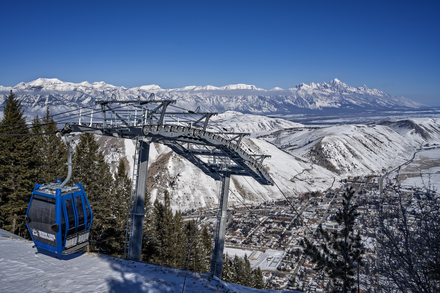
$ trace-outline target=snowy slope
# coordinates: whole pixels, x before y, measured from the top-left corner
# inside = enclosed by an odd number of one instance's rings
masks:
[[[228,112],[212,117],[212,130],[219,131],[220,126],[222,130],[251,133],[252,135],[243,139],[243,147],[250,153],[271,155],[263,163],[278,186],[262,186],[250,177],[236,176],[231,176],[229,203],[231,204],[252,203],[267,201],[284,198],[283,193],[287,196],[295,196],[301,193],[329,188],[338,177],[338,175],[318,165],[308,163],[280,149],[270,142],[255,138],[256,134],[265,134],[280,131],[287,128],[302,128],[303,125],[281,119],[235,112]],[[184,210],[202,207],[217,207],[218,201],[219,183],[205,174],[197,167],[164,145],[152,143],[150,147],[147,187],[151,194],[153,202],[156,198],[162,199],[165,189],[170,193],[173,210]],[[133,166],[134,145],[129,140],[125,140],[124,150],[131,167]],[[105,144],[101,144],[103,151]],[[106,145],[115,145],[108,142]]]
[[[210,121],[209,126],[215,125],[209,130],[218,131],[218,127],[223,131],[232,132],[250,133],[253,137],[270,133],[278,130],[287,129],[285,128],[303,127],[303,125],[301,124],[278,118],[271,118],[266,116],[247,114],[235,111],[227,111],[223,113],[212,117]]]
[[[62,258],[56,258],[39,252],[33,247],[33,242],[17,238],[12,240],[9,233],[0,229],[0,291],[11,293],[18,292],[22,293],[29,292],[35,293],[42,292],[150,292],[156,293],[171,292],[182,292],[183,285],[185,278],[185,271],[183,270],[129,261],[118,258],[95,254],[76,254]],[[282,292],[273,290],[259,290],[225,282],[215,279],[209,279],[208,276],[189,272],[186,281],[185,292],[240,292],[244,293],[271,292]]]
[[[410,124],[407,120],[382,122],[375,124],[361,125],[341,125],[322,128],[311,128],[279,119],[275,120],[271,118],[233,112],[227,112],[216,117],[226,129],[242,132],[252,132],[264,134],[258,138],[254,136],[242,139],[246,149],[251,153],[271,155],[262,163],[275,181],[276,186],[262,186],[249,177],[231,176],[229,204],[255,203],[292,196],[311,191],[324,190],[331,187],[338,187],[340,179],[355,175],[381,174],[407,161],[421,145],[440,143],[440,119],[414,119]],[[201,207],[217,207],[218,201],[219,183],[203,173],[196,167],[164,145],[153,144],[150,148],[150,159],[147,184],[153,200],[157,197],[162,198],[164,191],[168,190],[171,196],[173,208],[183,210]],[[134,145],[126,141],[127,160],[132,164]]]
[[[28,83],[21,83],[11,88],[0,86],[0,105],[3,105],[5,99],[11,89],[20,99],[26,112],[36,114],[42,114],[48,105],[51,107],[52,113],[56,113],[69,110],[73,107],[86,106],[93,106],[95,100],[104,100],[113,99],[120,100],[147,99],[151,93],[155,93],[159,99],[176,99],[178,106],[194,109],[200,106],[206,110],[221,113],[225,111],[239,111],[244,113],[265,114],[287,114],[304,109],[385,109],[420,108],[422,105],[403,97],[397,97],[376,89],[370,89],[366,86],[358,87],[351,87],[336,79],[328,83],[321,83],[301,84],[289,89],[274,88],[269,90],[258,88],[252,85],[239,84],[220,87],[209,86],[191,86],[175,89],[163,89],[156,85],[148,85],[130,88],[119,87],[100,82],[90,83],[86,82],[76,83],[64,82],[55,78],[51,79],[40,78]]]
[[[423,141],[427,143],[438,142],[440,139],[440,120],[433,118],[412,118],[412,119],[385,121],[378,123],[380,125],[384,125],[389,127],[399,134],[407,139],[412,140],[416,139],[419,141]]]
[[[404,186],[423,188],[429,187],[433,190],[440,190],[440,145],[427,148],[421,151],[416,154],[413,161],[409,164],[401,168],[397,174],[397,171],[391,173],[387,178],[394,178],[399,174],[399,183]]]
[[[264,138],[293,155],[308,160],[340,175],[363,175],[382,172],[399,165],[411,158],[415,150],[428,143],[440,143],[440,119],[424,118],[426,119],[418,119],[394,121],[386,121],[365,125],[341,125],[315,129],[308,128],[280,131]]]
[[[276,186],[263,186],[250,177],[238,176],[231,176],[229,204],[254,203],[284,198],[282,192],[287,196],[296,196],[301,193],[317,190],[323,190],[329,188],[337,175],[320,166],[302,162],[291,155],[280,150],[275,146],[262,140],[248,139],[243,140],[245,144],[258,152],[270,154],[272,157],[265,160],[264,164],[280,189]],[[217,207],[218,201],[219,183],[205,174],[195,166],[190,163],[184,158],[176,154],[170,149],[162,145],[153,144],[150,148],[150,163],[148,172],[147,187],[150,191],[153,201],[157,196],[161,199],[165,190],[170,192],[172,208],[183,210],[201,207]],[[296,176],[295,180],[291,179]]]

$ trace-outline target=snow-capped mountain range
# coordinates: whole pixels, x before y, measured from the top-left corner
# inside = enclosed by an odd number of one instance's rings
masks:
[[[39,79],[29,83],[22,83],[12,88],[0,87],[0,105],[11,90],[18,96],[28,113],[35,114],[46,111],[46,107],[50,106],[51,112],[68,111],[73,107],[93,105],[95,100],[107,100],[111,98],[118,100],[147,99],[153,92],[161,99],[176,99],[179,106],[189,109],[199,107],[221,113],[211,118],[210,124],[218,124],[229,131],[251,133],[251,137],[243,138],[244,147],[257,154],[272,155],[263,163],[278,186],[261,186],[251,179],[243,176],[233,176],[230,185],[230,204],[259,202],[284,198],[280,190],[288,196],[296,196],[306,192],[338,187],[340,179],[355,175],[382,174],[407,161],[422,144],[440,144],[440,119],[428,118],[365,124],[311,127],[278,118],[272,118],[260,114],[287,113],[292,109],[372,108],[376,109],[404,107],[415,108],[423,106],[404,98],[398,98],[374,89],[350,87],[336,79],[327,84],[301,84],[292,89],[285,90],[278,88],[266,90],[243,84],[226,86],[219,88],[208,86],[165,90],[155,85],[132,88],[117,87],[100,82],[91,84],[86,82],[78,84],[63,82],[56,79]],[[218,203],[219,183],[164,145],[155,144],[150,149],[148,185],[152,199],[163,196],[164,190],[168,190],[172,198],[173,208],[183,210],[201,207],[215,207]],[[132,141],[97,136],[108,163],[116,166],[120,159],[126,158],[132,169],[133,163],[134,146]]]
[[[156,85],[148,85],[130,88],[119,87],[100,82],[91,83],[85,82],[78,83],[64,82],[54,78],[50,79],[40,78],[28,83],[23,82],[13,87],[6,87],[0,86],[0,105],[4,104],[5,99],[11,89],[19,97],[26,113],[43,113],[49,104],[52,113],[70,110],[74,107],[85,106],[92,106],[95,100],[104,100],[113,99],[120,100],[147,99],[153,92],[159,99],[172,99],[177,100],[177,105],[189,109],[194,109],[199,106],[208,111],[215,112],[234,111],[257,114],[288,114],[305,110],[344,109],[398,109],[419,108],[424,106],[404,97],[397,97],[376,89],[370,89],[365,85],[361,87],[352,87],[336,79],[328,83],[320,83],[300,84],[290,89],[274,88],[269,90],[258,88],[253,85],[237,84],[220,87],[210,86],[190,86],[174,89],[163,89]]]

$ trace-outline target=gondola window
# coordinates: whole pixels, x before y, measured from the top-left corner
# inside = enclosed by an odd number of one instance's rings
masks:
[[[76,196],[78,197],[75,197],[76,207],[78,215],[78,228],[79,230],[83,230],[84,228],[85,221],[83,205],[82,200],[80,196]]]
[[[32,227],[31,232],[35,240],[39,241],[43,243],[55,246],[57,245],[56,240],[56,236],[55,232],[51,228],[51,226],[56,223],[55,214],[55,199],[45,198],[47,197],[39,196],[35,195],[30,207],[28,216],[32,222]]]
[[[68,223],[69,229],[67,233],[67,235],[70,235],[76,232],[75,225],[75,218],[74,211],[71,199],[66,199],[65,202],[67,213],[68,219]]]

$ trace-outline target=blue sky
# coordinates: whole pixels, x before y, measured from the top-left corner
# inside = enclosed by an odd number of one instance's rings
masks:
[[[191,85],[206,85],[223,86],[228,84],[245,83],[268,89],[275,87],[290,88],[300,83],[328,82],[336,77],[350,86],[367,86],[433,106],[440,106],[440,1],[246,1],[242,0],[166,1],[2,1],[1,8],[0,85],[13,86],[22,81],[28,82],[40,77],[53,78],[71,82],[100,81],[119,86],[131,87],[156,83],[163,88],[176,88]]]

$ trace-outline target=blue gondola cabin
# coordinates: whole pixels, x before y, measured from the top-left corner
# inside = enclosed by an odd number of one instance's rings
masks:
[[[35,244],[38,249],[43,249],[61,255],[69,254],[77,251],[87,246],[93,217],[92,211],[82,184],[76,184],[73,186],[64,186],[60,188],[60,184],[52,183],[50,184],[36,184],[33,191],[26,215],[25,219],[27,227]]]

